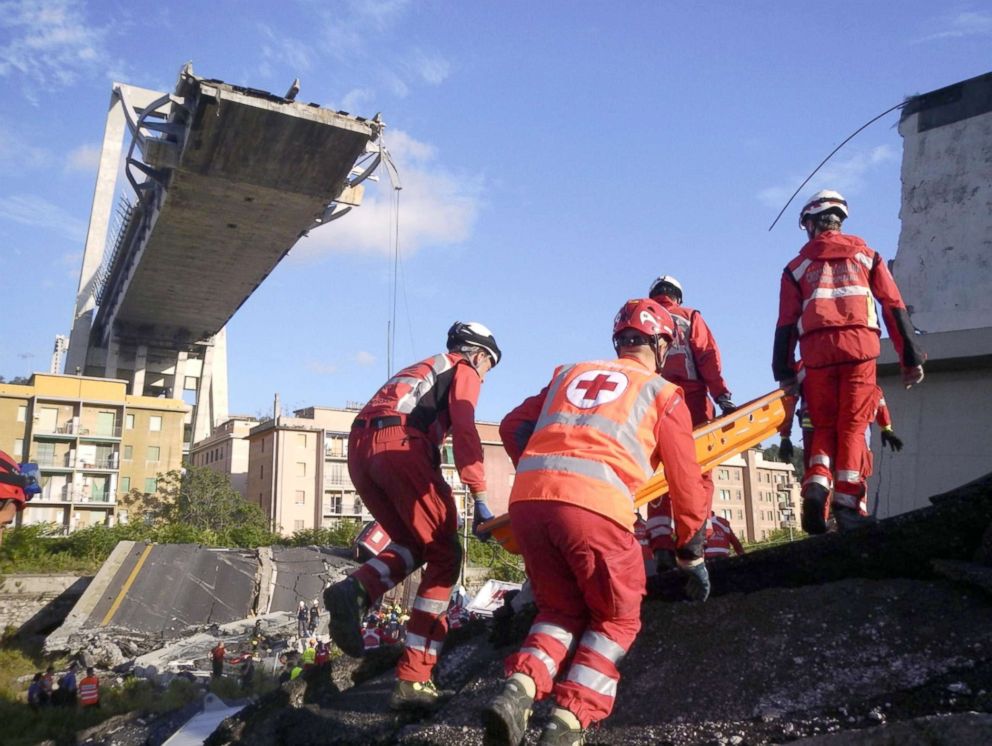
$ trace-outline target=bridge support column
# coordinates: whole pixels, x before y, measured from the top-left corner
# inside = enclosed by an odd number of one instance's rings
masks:
[[[136,349],[134,368],[134,374],[131,391],[132,395],[140,396],[144,396],[145,376],[146,372],[148,348],[147,345],[138,345]]]

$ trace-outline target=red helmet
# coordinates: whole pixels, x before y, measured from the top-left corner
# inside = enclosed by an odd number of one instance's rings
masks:
[[[22,504],[28,500],[24,490],[26,480],[21,474],[19,465],[6,453],[0,450],[0,500],[12,499]]]
[[[614,323],[613,333],[614,339],[622,330],[633,329],[649,337],[662,336],[670,345],[675,338],[675,326],[671,316],[659,303],[650,299],[633,299],[627,301],[617,314]]]

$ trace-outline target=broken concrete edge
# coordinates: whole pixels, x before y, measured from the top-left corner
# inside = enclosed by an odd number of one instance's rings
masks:
[[[219,640],[248,644],[255,624],[261,622],[262,632],[269,634],[283,630],[292,630],[296,623],[295,615],[289,612],[273,612],[268,614],[234,621],[217,627],[216,631],[202,631],[172,642],[135,658],[133,662],[132,671],[137,676],[161,684],[166,684],[178,675],[179,671],[170,669],[170,664],[179,661],[206,657]]]
[[[265,614],[269,613],[276,580],[276,570],[271,547],[258,547],[259,567],[257,577],[258,591],[254,607],[256,614]]]
[[[69,648],[69,638],[81,628],[109,588],[112,581],[137,543],[129,540],[119,542],[90,583],[61,626],[46,638],[43,651],[47,654],[66,652]]]

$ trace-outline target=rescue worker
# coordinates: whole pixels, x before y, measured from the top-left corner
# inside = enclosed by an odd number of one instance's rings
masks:
[[[705,521],[711,509],[695,456],[690,416],[679,388],[659,375],[676,332],[670,314],[655,301],[644,299],[627,301],[616,317],[612,336],[618,359],[559,366],[547,387],[509,413],[500,424],[500,435],[517,472],[509,499],[510,520],[526,564],[538,612],[521,649],[506,660],[504,690],[482,711],[486,735],[491,743],[518,744],[523,737],[534,700],[553,694],[556,705],[540,743],[580,744],[585,728],[611,713],[619,677],[617,666],[639,632],[641,600],[645,592],[645,567],[634,531],[633,494],[663,462],[670,485],[676,525],[678,566],[686,573],[691,597],[703,601],[709,594],[709,580],[703,557]]]
[[[676,568],[676,548],[673,527],[671,500],[667,492],[659,498],[650,502],[647,509],[648,517],[646,524],[649,543],[659,573]],[[712,502],[712,491],[708,491],[709,498]]]
[[[711,331],[698,310],[683,306],[683,289],[681,283],[672,275],[661,275],[650,285],[649,296],[670,313],[677,327],[677,335],[669,350],[662,373],[664,378],[682,388],[694,428],[714,418],[715,411],[711,399],[719,406],[723,416],[736,410],[731,393],[722,375],[720,352]],[[657,501],[648,504],[647,515],[650,528],[649,533],[659,570],[675,566],[669,562],[672,550],[670,539],[666,538],[664,505]],[[702,477],[711,501],[714,491],[713,476],[707,471]],[[670,512],[667,517],[670,528]]]
[[[298,604],[297,618],[298,630],[298,637],[301,642],[302,643],[309,634],[309,616],[305,601],[300,600]]]
[[[335,643],[349,656],[362,657],[364,648],[360,627],[367,608],[426,562],[411,613],[403,652],[396,668],[398,682],[389,703],[395,709],[436,707],[440,695],[431,677],[447,631],[446,609],[460,570],[462,550],[457,537],[459,510],[440,468],[440,448],[450,430],[458,476],[471,492],[474,502],[473,530],[493,516],[486,504],[486,487],[481,440],[475,425],[475,409],[483,379],[502,357],[491,330],[480,324],[455,322],[448,331],[446,352],[409,366],[385,383],[355,418],[349,439],[348,462],[351,479],[366,506],[391,539],[391,543],[347,578],[326,590],[323,598],[330,613],[330,634]]]
[[[100,699],[99,690],[99,678],[95,675],[93,666],[86,669],[86,676],[79,682],[78,689],[78,700],[81,708],[98,707]]]
[[[737,556],[741,556],[745,554],[744,548],[726,518],[716,515],[712,510],[707,523],[707,532],[704,556],[706,560],[711,560],[724,557],[729,557],[731,547]]]
[[[223,674],[223,667],[226,654],[226,649],[223,641],[221,639],[211,650],[212,678],[220,678]]]
[[[320,617],[319,600],[316,598],[313,600],[309,610],[308,625],[308,631],[310,636],[314,636],[319,625]]]
[[[28,501],[41,492],[37,479],[38,472],[36,464],[19,464],[10,456],[6,452],[0,451],[0,533],[4,526],[13,523],[18,512],[22,511]]]
[[[876,359],[880,353],[880,327],[875,300],[880,301],[885,324],[902,367],[902,381],[907,388],[922,381],[924,356],[917,346],[907,309],[897,286],[881,256],[858,237],[841,233],[842,222],[848,217],[848,204],[837,191],[826,190],[815,193],[802,209],[799,221],[809,240],[785,268],[781,281],[779,311],[772,362],[773,373],[782,388],[794,389],[796,378],[795,348],[798,343],[805,372],[803,391],[813,428],[809,464],[802,486],[802,529],[815,535],[826,531],[825,511],[827,499],[833,489],[833,510],[839,530],[850,530],[871,521],[863,508],[866,486],[863,477],[865,432],[873,416],[876,381]]]

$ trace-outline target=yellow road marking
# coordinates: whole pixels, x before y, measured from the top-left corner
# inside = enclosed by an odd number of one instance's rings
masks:
[[[120,606],[128,591],[138,575],[145,561],[153,548],[153,544],[149,544],[145,548],[138,559],[135,566],[122,586],[118,594],[113,603],[101,622],[101,626],[106,626],[111,620]]]

